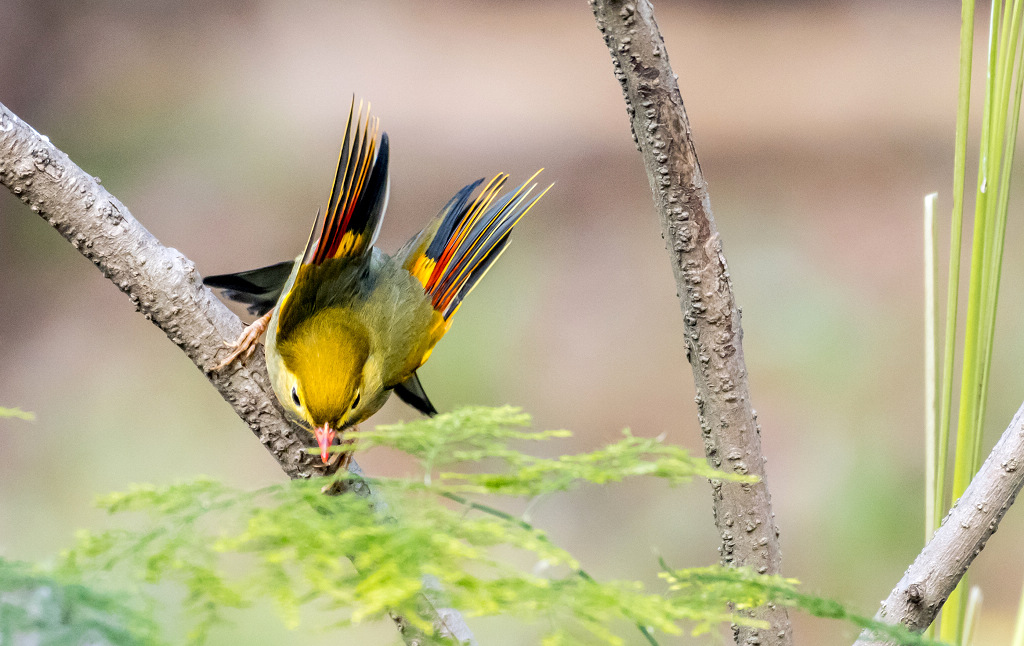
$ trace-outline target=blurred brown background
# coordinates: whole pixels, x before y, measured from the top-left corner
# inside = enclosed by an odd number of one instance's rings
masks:
[[[393,143],[391,206],[378,244],[392,251],[420,227],[462,184],[503,169],[522,179],[541,166],[556,186],[518,229],[513,246],[470,299],[421,376],[442,411],[466,403],[522,405],[542,428],[573,428],[577,437],[557,450],[585,450],[617,437],[623,427],[701,450],[678,303],[648,188],[607,53],[585,2],[383,2],[0,0],[0,100],[104,182],[164,244],[179,248],[206,274],[240,270],[295,256],[328,191],[351,94],[370,99]],[[681,85],[744,319],[745,348],[788,574],[815,591],[871,615],[916,554],[923,539],[921,200],[925,192],[940,191],[941,249],[947,248],[960,5],[956,3],[664,3],[655,8]],[[191,364],[70,246],[5,191],[0,201],[0,402],[37,412],[37,422],[0,421],[0,556],[45,559],[70,543],[74,529],[110,523],[90,505],[94,496],[138,482],[167,483],[205,473],[249,489],[283,479],[278,467]],[[717,545],[707,483],[672,489],[654,481],[585,489],[539,502],[531,517],[598,577],[656,580],[657,554],[678,567],[715,562]],[[987,448],[1020,402],[1022,258],[1020,218],[1010,218]],[[1021,512],[1013,510],[977,562],[975,580],[986,593],[978,644],[1006,643],[1021,584]],[[295,642],[264,604],[216,633],[215,644]],[[473,623],[483,644],[536,644],[536,627],[490,618]],[[847,644],[856,634],[849,626],[794,615],[799,644]],[[361,459],[369,474],[404,473],[408,463],[380,452]],[[303,643],[339,643],[311,610],[301,627]],[[394,629],[386,624],[354,632],[349,643],[396,643]],[[390,421],[415,415],[395,400],[375,420]]]

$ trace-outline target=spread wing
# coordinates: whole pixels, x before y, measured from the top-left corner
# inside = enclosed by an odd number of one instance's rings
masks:
[[[455,195],[435,218],[404,250],[404,266],[423,286],[435,310],[447,322],[463,301],[506,248],[511,230],[551,186],[532,196],[537,184],[531,184],[537,174],[515,189],[497,197],[499,191],[508,178],[507,174],[499,174],[490,180],[471,201],[471,196],[483,180],[467,185]]]
[[[329,259],[346,257],[358,258],[368,253],[378,233],[388,200],[389,184],[388,172],[389,146],[387,134],[383,133],[378,141],[379,120],[370,116],[369,105],[364,118],[361,103],[357,114],[353,100],[335,178],[319,237],[311,235],[302,259],[303,264],[320,265]],[[353,118],[356,126],[353,133]]]

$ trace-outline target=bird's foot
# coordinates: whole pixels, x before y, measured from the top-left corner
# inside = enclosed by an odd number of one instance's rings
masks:
[[[340,462],[339,469],[348,470],[353,458],[353,450],[349,449],[342,452],[337,452],[333,454],[329,464],[333,465]],[[355,444],[356,439],[352,434],[358,431],[358,426],[354,426],[344,429],[344,433],[339,436],[338,444],[342,447],[350,447]]]
[[[271,310],[244,328],[238,339],[233,343],[225,341],[225,345],[234,349],[226,358],[213,368],[215,372],[223,369],[242,356],[243,362],[249,358],[255,350],[258,338],[264,333],[269,325],[273,310]]]
[[[346,451],[345,452],[338,454],[340,461],[339,469],[347,471],[351,463],[352,459],[353,451]]]

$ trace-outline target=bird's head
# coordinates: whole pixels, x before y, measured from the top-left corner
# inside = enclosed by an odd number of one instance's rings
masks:
[[[337,432],[360,421],[359,413],[363,399],[363,374],[369,352],[369,342],[365,329],[349,320],[342,312],[326,310],[297,326],[287,338],[278,340],[281,367],[275,388],[279,399],[292,415],[308,424],[316,436],[324,464],[330,459],[328,451]]]

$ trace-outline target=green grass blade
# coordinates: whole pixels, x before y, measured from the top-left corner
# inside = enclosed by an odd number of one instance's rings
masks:
[[[980,252],[979,226],[984,226],[983,216],[978,222],[978,216],[985,209],[978,204],[983,201],[988,186],[983,171],[987,165],[986,144],[989,128],[992,78],[996,43],[995,33],[999,14],[998,3],[993,2],[990,16],[988,70],[986,81],[987,88],[982,120],[981,153],[977,193],[971,275],[972,282],[981,277],[976,273],[974,249]],[[968,442],[968,426],[965,422],[965,403],[969,372],[973,371],[974,352],[970,337],[971,330],[976,328],[976,310],[972,310],[969,291],[967,330],[965,334],[963,368],[957,436],[952,500],[956,499],[965,486],[962,472],[967,470],[964,463],[968,457],[964,448],[974,441]],[[959,148],[961,133],[966,138],[966,120],[968,116],[963,108],[968,101],[963,95],[970,92],[970,66],[972,61],[974,0],[964,0],[962,6],[960,92],[955,173],[965,167],[966,147]],[[940,640],[959,644],[962,627],[963,603],[958,586],[947,600],[940,618],[939,631]],[[946,441],[941,447],[944,454],[948,443],[949,432],[948,426],[951,415],[951,386],[953,359],[953,344],[950,337],[955,335],[955,327],[946,331],[946,349],[943,398],[941,415],[945,421],[941,434]],[[962,225],[963,173],[955,177],[954,192],[961,191],[959,218],[957,223],[958,211],[954,209],[954,237],[958,243]],[[955,254],[951,251],[950,294],[957,294],[959,287],[959,271],[954,284],[952,267],[955,263],[959,268],[960,250],[958,244]],[[957,304],[953,295],[947,307],[947,321],[950,308],[955,311]],[[974,420],[972,412],[966,419]],[[961,119],[964,131],[960,132]],[[955,325],[955,312],[952,317]]]
[[[1015,0],[1011,34],[1011,47],[1006,56],[1011,59],[1004,76],[1005,94],[1014,86],[1014,100],[1012,109],[1004,112],[1001,119],[1005,129],[1002,139],[993,141],[994,146],[1002,146],[1003,160],[998,187],[999,191],[992,216],[993,226],[989,252],[985,255],[988,262],[982,297],[984,321],[984,339],[982,361],[983,371],[981,376],[980,401],[976,424],[979,430],[974,448],[975,471],[981,458],[981,430],[984,426],[989,379],[993,354],[996,315],[1001,278],[1002,259],[1005,247],[1005,232],[1007,223],[1012,169],[1024,81],[1022,70],[1024,63],[1024,48],[1020,43],[1022,21],[1020,0]],[[1014,61],[1017,69],[1016,82],[1013,82]]]
[[[973,644],[975,631],[977,624],[977,619],[980,614],[983,597],[979,586],[973,586],[969,594],[965,616],[963,631],[963,638],[962,645],[969,646]]]
[[[932,193],[924,197],[924,277],[925,299],[924,312],[925,334],[925,432],[926,462],[925,541],[929,540],[936,524],[935,518],[937,465],[936,459],[937,439],[936,414],[937,375],[936,332],[937,313],[935,300],[936,282],[935,264],[936,246],[934,215],[937,193]]]
[[[1010,646],[1024,646],[1024,590],[1022,590],[1017,613],[1013,638]]]
[[[18,419],[31,422],[35,420],[35,413],[24,411],[18,408],[8,408],[0,407],[0,419],[7,418]]]
[[[967,310],[965,330],[952,494],[954,502],[963,493],[980,464],[987,398],[993,353],[995,325],[1008,211],[1010,182],[1023,86],[1024,49],[1021,45],[1024,4],[1021,0],[1011,2],[992,3],[985,102],[982,125]],[[963,592],[968,584],[966,575],[946,603],[941,618],[940,636],[945,641],[963,645],[969,637],[965,630],[965,608]]]
[[[962,243],[963,214],[966,173],[966,146],[970,107],[970,90],[973,52],[974,0],[964,0],[962,4],[962,22],[960,36],[960,66],[954,160],[953,205],[952,215],[944,340],[941,398],[939,409],[939,423],[937,461],[933,518],[936,529],[948,506],[945,497],[945,477],[950,433],[952,397],[952,378],[954,367]]]
[[[973,474],[970,446],[974,445],[974,423],[977,417],[978,396],[980,392],[979,357],[981,334],[980,320],[981,308],[981,284],[984,266],[983,260],[988,224],[987,218],[990,192],[995,186],[995,177],[990,174],[994,162],[990,143],[993,124],[993,105],[995,90],[996,51],[999,16],[999,3],[993,3],[989,39],[989,50],[986,94],[982,122],[981,146],[975,207],[975,212],[964,344],[964,355],[961,379],[961,385],[952,499],[956,500],[966,488]]]

